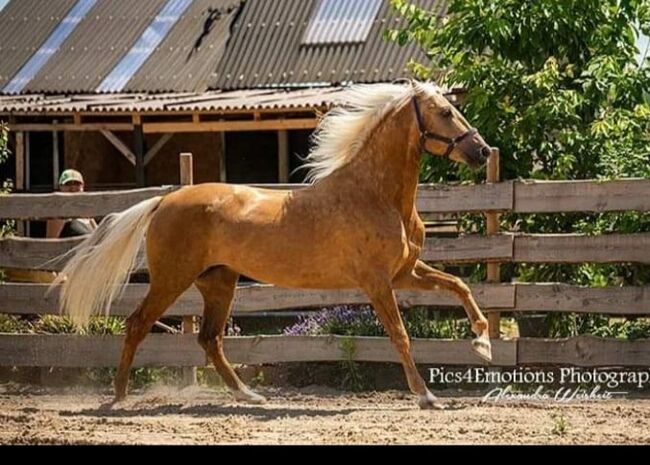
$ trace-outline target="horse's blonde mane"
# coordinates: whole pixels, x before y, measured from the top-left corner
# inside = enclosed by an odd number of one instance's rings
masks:
[[[316,182],[328,176],[349,162],[363,147],[372,131],[387,114],[404,103],[416,93],[423,93],[427,95],[441,92],[435,84],[413,81],[405,84],[361,84],[353,86],[345,91],[346,106],[338,106],[329,111],[321,121],[312,137],[314,145],[309,154],[303,167],[309,170],[306,176],[306,182]]]

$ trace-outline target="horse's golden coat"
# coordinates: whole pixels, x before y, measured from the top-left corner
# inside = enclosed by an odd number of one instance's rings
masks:
[[[116,383],[116,399],[125,397],[129,369],[137,346],[169,305],[194,283],[203,295],[206,309],[198,338],[225,381],[239,398],[259,403],[264,399],[249,390],[233,372],[223,354],[223,334],[239,274],[288,288],[361,288],[367,293],[401,358],[411,389],[419,395],[422,408],[435,406],[436,402],[417,371],[409,350],[409,339],[401,320],[394,293],[399,288],[449,290],[461,299],[477,336],[474,348],[483,357],[490,358],[487,324],[467,286],[459,279],[428,266],[418,259],[425,237],[425,230],[415,206],[422,148],[421,130],[414,115],[412,99],[418,99],[425,128],[450,139],[469,130],[467,123],[439,92],[432,92],[430,87],[414,83],[392,89],[396,94],[367,118],[367,126],[357,117],[362,139],[358,146],[344,154],[326,153],[314,164],[316,182],[302,189],[281,191],[218,183],[189,186],[167,195],[148,211],[151,216],[146,233],[146,250],[151,282],[148,295],[128,321],[128,329]],[[476,135],[466,144],[471,154],[454,147],[450,159],[474,165],[484,161],[487,145]],[[426,139],[426,150],[436,154],[446,153],[448,143]],[[334,140],[334,134],[327,134],[320,140]]]

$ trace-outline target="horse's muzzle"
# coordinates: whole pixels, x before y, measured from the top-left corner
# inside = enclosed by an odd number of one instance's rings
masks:
[[[484,165],[487,161],[492,152],[491,148],[485,142],[479,134],[475,134],[472,138],[465,141],[461,141],[458,148],[462,150],[466,157],[468,165],[472,168],[478,168]]]

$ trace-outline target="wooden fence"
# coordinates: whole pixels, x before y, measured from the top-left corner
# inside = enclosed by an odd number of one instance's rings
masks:
[[[608,263],[623,262],[650,263],[650,233],[593,235],[563,234],[522,234],[498,231],[498,214],[505,212],[549,214],[571,212],[650,211],[650,179],[632,179],[609,181],[497,181],[498,167],[491,166],[493,175],[487,184],[460,186],[419,186],[417,204],[420,213],[473,212],[487,214],[489,235],[467,235],[456,238],[427,238],[422,256],[426,261],[442,263],[488,262],[488,282],[471,286],[479,304],[497,324],[501,312],[568,312],[650,316],[650,286],[592,288],[556,283],[499,283],[499,264],[506,262],[548,263]],[[570,364],[580,366],[650,366],[650,340],[626,341],[585,336],[563,339],[518,338],[505,340],[494,334],[493,364],[503,366],[534,364]],[[111,336],[47,335],[4,335],[0,336],[0,366],[115,366],[118,360],[122,337]],[[0,197],[0,219],[34,219],[102,216],[125,208],[147,198],[175,190],[176,185],[127,191],[68,194],[12,194]],[[233,363],[272,363],[298,361],[331,361],[348,359],[351,355],[340,348],[342,336],[248,336],[227,338],[226,350]],[[196,342],[192,318],[201,315],[202,303],[198,292],[192,287],[165,314],[184,317],[184,334],[152,334],[145,341],[136,358],[135,366],[200,366],[206,364],[205,355]],[[293,309],[349,303],[368,303],[366,296],[355,290],[289,290],[267,285],[244,285],[239,287],[234,305],[234,313]],[[0,240],[0,267],[59,270],[63,263],[54,259],[75,245],[79,239],[51,240],[11,237]],[[57,290],[46,296],[47,284],[0,283],[0,312],[12,314],[57,314]],[[472,352],[467,340],[413,340],[416,362],[432,364],[483,364]],[[396,362],[397,356],[387,338],[354,337],[354,360]],[[439,305],[458,305],[458,300],[437,291],[398,291],[400,306]],[[112,314],[129,315],[146,292],[146,284],[129,284],[122,298],[113,305]],[[183,183],[191,183],[187,167],[184,163]],[[279,188],[301,188],[296,185],[272,185]]]

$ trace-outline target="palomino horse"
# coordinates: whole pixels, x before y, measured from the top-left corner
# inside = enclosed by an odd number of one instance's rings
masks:
[[[323,118],[314,136],[315,145],[307,159],[311,184],[300,190],[274,190],[215,183],[187,186],[167,195],[151,198],[107,218],[77,249],[61,274],[61,305],[77,322],[84,323],[90,315],[107,309],[134,267],[138,249],[146,236],[146,252],[151,281],[147,295],[127,321],[127,331],[115,384],[116,401],[126,397],[128,375],[137,348],[164,311],[194,283],[204,298],[204,311],[198,340],[237,399],[259,404],[266,399],[252,391],[239,379],[224,356],[223,337],[239,275],[288,288],[361,289],[367,294],[401,359],[410,389],[418,395],[421,408],[439,407],[419,373],[410,352],[410,342],[396,302],[395,289],[447,290],[462,301],[476,336],[471,347],[484,359],[491,360],[488,324],[463,280],[431,267],[418,259],[426,233],[415,206],[421,153],[440,156],[475,167],[485,163],[491,149],[433,84],[411,82],[404,84],[362,85],[349,90],[350,105],[333,109]]]

